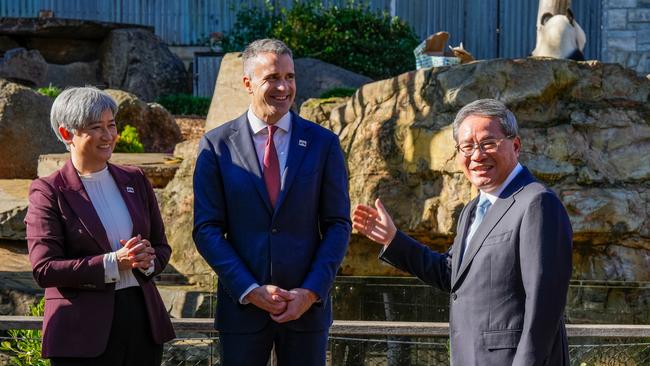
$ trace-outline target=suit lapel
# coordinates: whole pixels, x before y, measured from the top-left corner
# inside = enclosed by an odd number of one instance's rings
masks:
[[[246,114],[244,114],[237,119],[233,126],[233,131],[229,138],[230,139],[232,151],[234,151],[239,159],[244,165],[257,191],[269,212],[272,213],[273,211],[263,178],[261,169],[256,152]]]
[[[468,204],[462,213],[460,218],[459,227],[458,225],[460,231],[457,234],[456,241],[454,244],[454,250],[452,262],[452,287],[454,286],[457,280],[457,276],[460,264],[461,254],[463,250],[463,245],[468,231],[470,220],[471,215],[475,208],[478,202],[478,196]]]
[[[59,188],[68,204],[76,214],[78,219],[84,227],[86,231],[96,242],[104,252],[111,252],[112,249],[108,240],[107,235],[99,217],[97,214],[91,201],[85,190],[76,170],[72,164],[71,160],[68,160],[60,172],[65,185]]]
[[[473,236],[467,253],[463,258],[459,268],[454,277],[452,268],[452,278],[454,282],[452,285],[452,292],[458,285],[458,279],[466,272],[483,243],[490,233],[516,201],[515,197],[518,192],[522,190],[524,186],[534,181],[534,178],[525,167],[504,190],[499,197],[490,208]],[[466,216],[466,220],[462,239],[464,242],[469,222],[469,216],[474,208],[473,206]],[[477,197],[471,204],[474,206],[479,202]],[[458,266],[458,259],[454,259],[456,266]]]
[[[292,127],[288,151],[288,155],[285,169],[282,175],[282,182],[281,189],[276,206],[276,212],[283,203],[300,168],[304,157],[308,149],[311,144],[309,132],[309,125],[298,116],[291,112]]]
[[[142,218],[144,211],[144,207],[142,206],[142,202],[138,197],[145,192],[137,192],[134,183],[134,179],[133,175],[129,174],[115,166],[109,163],[108,166],[109,171],[112,176],[129,212],[133,227],[131,237],[144,232],[144,224]]]

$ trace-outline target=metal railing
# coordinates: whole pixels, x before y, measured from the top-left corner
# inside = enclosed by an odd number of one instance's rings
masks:
[[[335,321],[330,330],[328,357],[328,364],[345,366],[374,365],[398,366],[409,365],[449,365],[448,323],[418,322],[358,321]],[[650,365],[650,325],[590,325],[568,324],[567,328],[570,344],[571,365],[579,366],[606,365]],[[213,327],[213,320],[205,318],[172,319],[178,338],[165,345],[163,365],[219,365],[218,346],[218,334]],[[0,316],[0,330],[17,329],[40,329],[42,319],[37,317],[17,316]]]

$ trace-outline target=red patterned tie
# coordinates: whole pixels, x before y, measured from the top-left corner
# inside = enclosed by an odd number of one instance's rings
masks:
[[[279,162],[273,138],[274,133],[277,129],[277,126],[268,126],[269,132],[265,147],[263,166],[263,175],[267,190],[271,203],[272,207],[274,207],[280,192],[280,173]]]

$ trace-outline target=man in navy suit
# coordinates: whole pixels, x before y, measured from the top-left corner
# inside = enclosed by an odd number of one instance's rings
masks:
[[[193,237],[199,252],[218,275],[216,326],[220,333],[222,365],[266,365],[274,346],[279,365],[324,365],[328,330],[333,320],[329,292],[347,248],[351,229],[347,172],[338,137],[331,132],[290,112],[296,93],[294,66],[291,51],[281,40],[263,39],[251,43],[242,54],[244,68],[243,83],[251,98],[250,107],[245,114],[206,133],[201,141],[194,176],[194,191],[195,197]]]

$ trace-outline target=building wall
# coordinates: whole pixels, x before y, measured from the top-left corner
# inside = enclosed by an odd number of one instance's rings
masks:
[[[619,63],[634,70],[642,75],[650,74],[650,0],[603,0],[602,59],[605,62]]]

